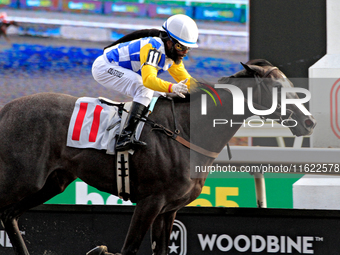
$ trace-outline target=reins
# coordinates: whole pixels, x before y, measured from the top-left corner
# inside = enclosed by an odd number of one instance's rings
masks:
[[[218,154],[220,153],[216,152],[209,151],[188,141],[182,137],[178,135],[180,134],[180,132],[175,114],[175,106],[174,102],[172,98],[166,97],[167,99],[171,101],[171,105],[173,116],[174,121],[175,131],[172,131],[162,125],[155,122],[149,118],[144,116],[141,120],[148,124],[152,127],[152,131],[156,130],[157,131],[161,131],[166,135],[176,141],[188,148],[197,152],[201,154],[212,158],[217,158]],[[228,147],[228,153],[230,150],[229,145]],[[231,158],[231,154],[229,154],[230,159]]]

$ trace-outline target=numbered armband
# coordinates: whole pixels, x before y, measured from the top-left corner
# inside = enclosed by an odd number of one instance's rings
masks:
[[[161,52],[155,49],[150,49],[148,54],[146,62],[144,64],[153,66],[154,67],[158,68],[158,63],[160,59],[161,53]]]

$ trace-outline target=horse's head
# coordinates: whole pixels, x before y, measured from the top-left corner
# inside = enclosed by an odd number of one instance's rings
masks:
[[[273,119],[285,126],[289,127],[292,133],[297,136],[309,135],[313,132],[316,122],[314,118],[302,104],[303,101],[308,101],[309,91],[301,88],[294,88],[292,82],[284,75],[285,74],[266,60],[252,60],[243,65],[244,70],[234,75],[235,78],[250,77],[255,83],[251,82],[253,89],[253,103],[252,105],[255,109],[270,112],[270,114],[262,117]],[[299,99],[297,92],[306,93],[306,99]],[[248,107],[249,105],[249,98],[248,100]]]

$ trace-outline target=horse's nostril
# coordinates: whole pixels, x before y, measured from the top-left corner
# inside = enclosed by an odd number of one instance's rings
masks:
[[[305,119],[305,124],[307,127],[311,127],[315,124],[314,123],[311,119],[307,119],[306,121]]]

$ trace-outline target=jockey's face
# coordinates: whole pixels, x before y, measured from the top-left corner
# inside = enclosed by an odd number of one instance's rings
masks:
[[[172,59],[176,64],[179,64],[187,54],[190,49],[184,46],[183,46],[176,42],[171,41],[173,40],[168,40],[167,43],[167,49],[168,49],[167,53],[168,57]],[[175,45],[178,44],[180,45]]]

